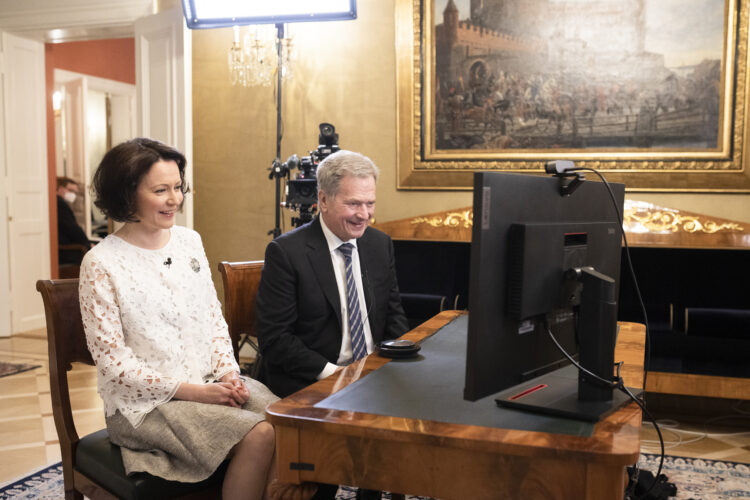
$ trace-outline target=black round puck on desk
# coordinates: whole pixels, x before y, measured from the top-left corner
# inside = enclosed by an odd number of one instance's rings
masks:
[[[419,344],[408,340],[399,339],[395,340],[389,340],[383,341],[378,344],[378,353],[382,356],[392,358],[406,358],[415,356],[421,348]]]

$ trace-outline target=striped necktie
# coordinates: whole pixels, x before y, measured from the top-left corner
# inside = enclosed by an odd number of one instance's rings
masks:
[[[349,243],[344,243],[337,248],[345,258],[347,306],[350,333],[352,348],[352,361],[356,361],[366,356],[367,352],[366,344],[360,309],[360,304],[356,284],[354,277],[352,262],[352,257],[353,245]]]

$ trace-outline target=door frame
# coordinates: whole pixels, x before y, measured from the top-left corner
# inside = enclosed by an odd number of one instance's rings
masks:
[[[125,97],[129,99],[129,133],[127,139],[135,138],[136,130],[136,85],[70,71],[54,68],[54,83],[55,87],[79,80],[83,81],[84,92],[91,90],[115,96]],[[83,119],[80,123],[82,130],[78,131],[67,129],[67,144],[80,140],[83,145],[83,167],[80,181],[83,183],[81,191],[84,203],[85,232],[91,239],[91,195],[89,182],[95,165],[90,162],[96,160],[89,157],[85,147],[87,140],[86,132],[87,100],[85,94],[82,98],[82,107]]]
[[[192,33],[187,27],[180,6],[159,13],[137,19],[134,25],[136,51],[137,131],[139,135],[161,141],[180,150],[187,160],[184,181],[191,187],[193,183],[192,116]],[[193,196],[187,196],[183,202],[182,209],[176,216],[175,223],[192,229],[194,225]]]

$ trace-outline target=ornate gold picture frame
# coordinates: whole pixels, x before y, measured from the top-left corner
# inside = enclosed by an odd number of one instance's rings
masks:
[[[748,6],[738,0],[695,0],[674,5],[675,0],[590,1],[586,12],[581,12],[580,2],[565,0],[527,0],[518,3],[495,0],[396,0],[398,189],[451,190],[471,189],[474,170],[489,170],[540,173],[547,159],[572,159],[579,165],[599,169],[611,181],[624,182],[630,191],[725,192],[750,192],[750,176],[745,165],[748,74]],[[694,14],[699,31],[684,21]]]

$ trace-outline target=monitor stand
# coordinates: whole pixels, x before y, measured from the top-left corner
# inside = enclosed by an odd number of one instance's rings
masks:
[[[598,382],[571,365],[546,374],[505,390],[496,399],[497,405],[589,421],[596,421],[627,403],[630,399],[629,395]],[[617,310],[615,280],[589,267],[575,269],[573,274],[582,285],[578,323],[579,345],[579,363],[589,371],[604,380],[611,380],[614,366],[614,355],[617,332]],[[641,394],[643,390],[629,389],[634,394]]]
[[[621,391],[613,391],[611,400],[605,401],[588,401],[579,399],[578,372],[576,367],[569,365],[500,392],[495,400],[499,406],[587,421],[595,422],[628,403],[632,400]],[[644,392],[640,389],[628,388],[637,398]]]

